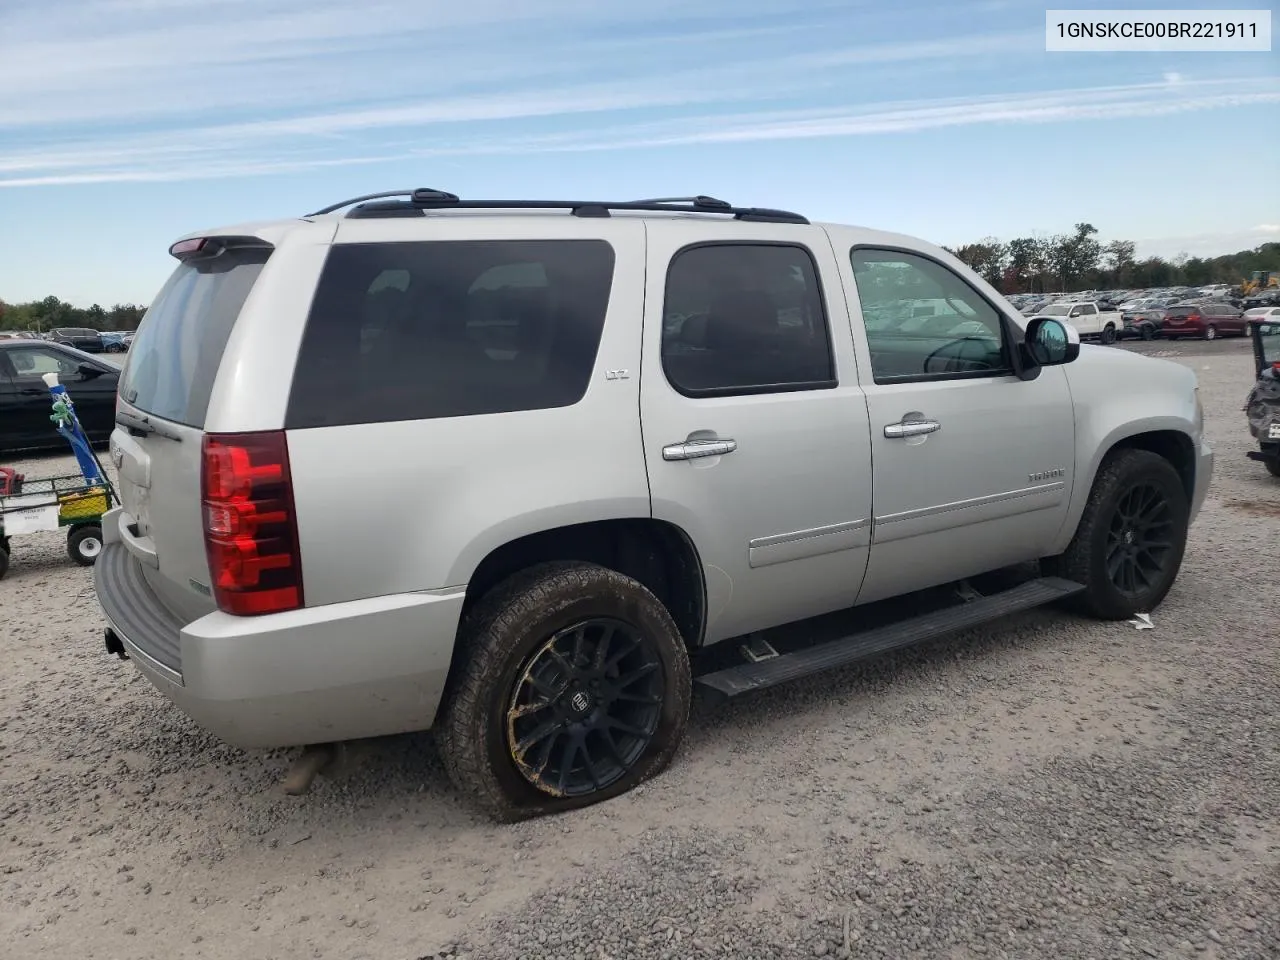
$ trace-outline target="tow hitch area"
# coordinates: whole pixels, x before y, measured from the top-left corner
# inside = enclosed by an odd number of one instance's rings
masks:
[[[125,649],[122,642],[112,628],[106,628],[104,631],[105,646],[108,654],[113,654],[123,660],[130,659]]]

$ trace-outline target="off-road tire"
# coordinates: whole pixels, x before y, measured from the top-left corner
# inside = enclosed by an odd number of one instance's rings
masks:
[[[95,523],[75,526],[69,531],[67,539],[67,554],[77,564],[83,566],[92,566],[101,553],[103,536],[101,527]]]
[[[509,822],[570,810],[616,797],[663,771],[677,752],[687,724],[691,694],[690,666],[683,638],[664,605],[642,583],[599,565],[576,562],[554,562],[533,566],[500,583],[478,601],[459,629],[457,654],[435,731],[444,766],[454,785],[496,820]],[[559,798],[534,787],[519,771],[508,746],[506,729],[508,704],[526,662],[556,632],[590,618],[613,618],[635,626],[651,642],[660,662],[664,690],[656,730],[646,749],[621,778],[590,794]]]
[[[1115,326],[1111,324],[1107,324],[1104,328],[1100,336],[1100,342],[1104,345],[1111,345],[1116,341],[1117,335]]]
[[[1150,612],[1162,602],[1176,580],[1184,554],[1190,511],[1189,499],[1180,477],[1170,462],[1153,452],[1139,449],[1122,449],[1107,456],[1100,467],[1073,539],[1062,555],[1042,560],[1042,572],[1084,584],[1085,590],[1067,599],[1067,605],[1081,613],[1101,620],[1125,620],[1140,612]],[[1173,515],[1172,547],[1160,577],[1153,587],[1137,598],[1126,597],[1112,585],[1105,568],[1108,529],[1122,497],[1140,483],[1150,483],[1159,487],[1167,499]]]

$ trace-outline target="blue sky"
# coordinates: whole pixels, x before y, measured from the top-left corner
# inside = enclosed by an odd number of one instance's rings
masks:
[[[148,302],[174,264],[165,251],[175,235],[242,220],[298,215],[353,194],[426,185],[473,197],[621,198],[708,193],[739,204],[787,207],[821,219],[906,231],[940,243],[1063,231],[1081,219],[1094,223],[1103,238],[1134,238],[1143,253],[1218,253],[1280,238],[1280,55],[1131,53],[1049,54],[1044,51],[1044,3],[784,0],[179,0],[4,0],[0,15],[0,298],[15,302],[55,294],[76,303]],[[1124,8],[1166,7],[1128,0]]]

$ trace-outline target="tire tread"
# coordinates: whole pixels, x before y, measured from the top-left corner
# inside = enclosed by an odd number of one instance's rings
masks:
[[[1099,526],[1111,519],[1102,512],[1103,501],[1107,500],[1113,488],[1128,475],[1147,470],[1164,471],[1183,495],[1182,535],[1185,543],[1178,547],[1179,552],[1173,575],[1145,606],[1149,609],[1158,606],[1176,580],[1185,544],[1187,510],[1180,478],[1169,461],[1154,452],[1135,448],[1123,448],[1109,454],[1100,466],[1083,513],[1071,542],[1062,554],[1042,560],[1042,567],[1046,573],[1062,577],[1085,585],[1087,589],[1063,601],[1067,606],[1083,614],[1102,620],[1121,620],[1130,618],[1136,611],[1106,595],[1095,582],[1093,548]]]
[[[691,680],[687,652],[675,623],[657,597],[637,581],[609,568],[580,562],[560,561],[536,564],[503,581],[478,601],[461,625],[458,635],[459,655],[465,658],[445,696],[445,705],[436,735],[443,763],[453,784],[495,819],[509,823],[544,813],[583,806],[615,794],[613,788],[573,800],[548,797],[545,803],[529,805],[513,801],[490,768],[486,748],[487,705],[510,649],[529,624],[584,596],[609,592],[630,596],[652,606],[667,626],[666,655],[675,657],[674,667],[680,681],[667,690],[680,719],[668,743],[660,743],[623,781],[629,789],[662,771],[669,763],[678,748],[686,724],[691,696]]]

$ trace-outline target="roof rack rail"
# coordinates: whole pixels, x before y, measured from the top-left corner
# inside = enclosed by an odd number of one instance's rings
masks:
[[[430,209],[553,210],[567,210],[578,217],[609,217],[614,210],[622,211],[726,214],[743,221],[806,224],[810,222],[806,217],[789,211],[754,207],[735,207],[725,201],[707,196],[661,198],[633,201],[480,200],[464,200],[454,194],[429,188],[421,188],[414,190],[387,191],[360,196],[328,206],[305,216],[312,217],[325,215],[356,204],[347,217],[379,217],[420,216]],[[388,201],[374,204],[369,201]]]

